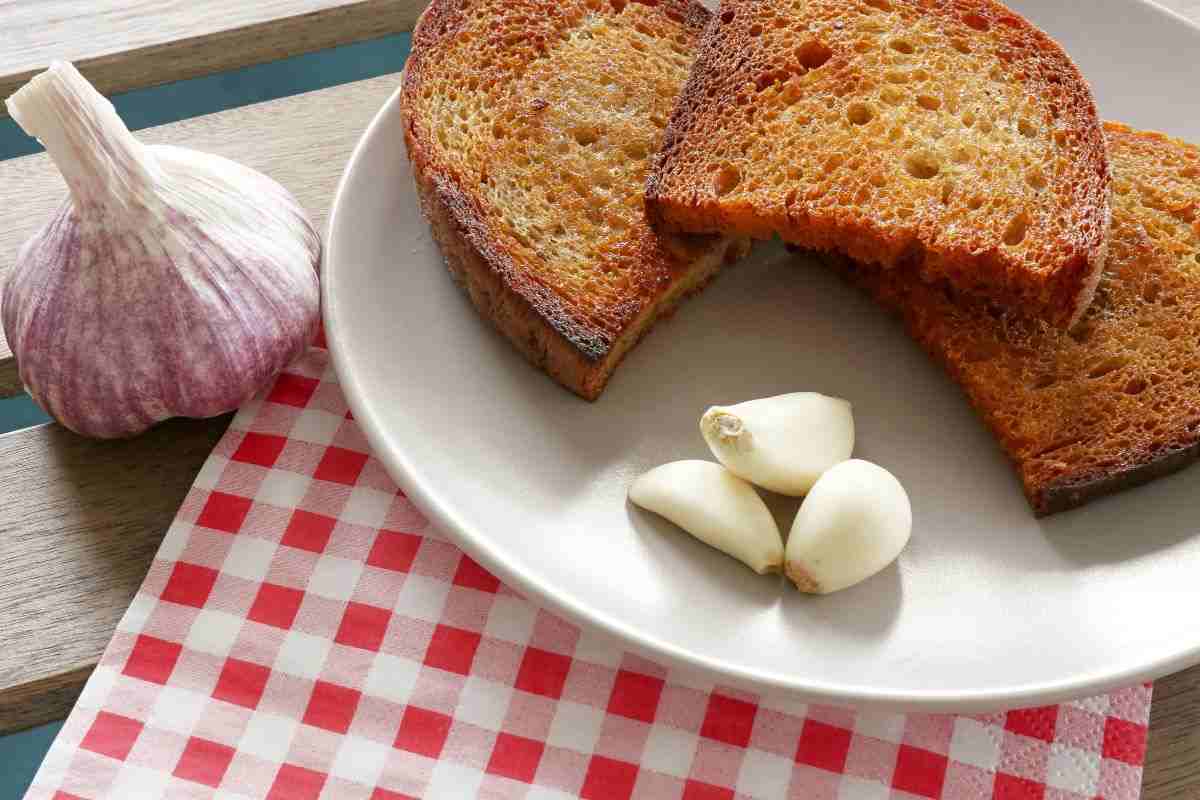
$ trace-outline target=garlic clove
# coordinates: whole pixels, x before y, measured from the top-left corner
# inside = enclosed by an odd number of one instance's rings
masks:
[[[854,447],[854,425],[851,406],[847,401],[811,392],[800,392],[749,401],[727,407],[713,406],[699,420],[702,435],[715,457],[734,474],[761,487],[784,495],[801,496],[808,492],[824,471],[850,457]]]
[[[634,504],[664,517],[707,544],[741,561],[760,574],[779,571],[783,558],[783,544],[776,522],[764,503],[752,486],[715,463],[697,460],[685,460],[662,465],[640,476],[630,487],[629,498]]]
[[[910,538],[912,523],[912,513],[909,498],[898,480],[888,471],[867,461],[853,459],[837,464],[822,475],[803,502],[794,521],[786,547],[785,572],[802,592],[825,594],[851,586],[879,572],[896,559]]]

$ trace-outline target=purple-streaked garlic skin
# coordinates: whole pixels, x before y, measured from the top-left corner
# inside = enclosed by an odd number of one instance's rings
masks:
[[[263,202],[256,207],[288,215],[269,226],[249,217],[218,225],[196,221],[177,209],[141,215],[139,226],[131,227],[123,213],[114,225],[102,208],[77,212],[69,199],[50,223],[24,246],[3,293],[4,331],[29,394],[53,417],[80,434],[97,438],[130,437],[171,416],[210,417],[235,409],[260,390],[315,339],[319,323],[318,269],[321,241],[297,203],[276,183],[258,175]],[[272,238],[247,246],[282,222],[296,229],[298,247]],[[226,187],[214,180],[204,201],[221,204]],[[174,168],[172,148],[156,149],[164,171]],[[189,170],[198,154],[187,153]]]
[[[105,186],[84,186],[77,175],[63,169],[72,193],[52,219],[24,245],[4,288],[0,310],[4,331],[29,394],[51,415],[74,432],[100,439],[133,436],[172,416],[207,418],[233,410],[260,391],[313,341],[319,326],[318,270],[321,241],[298,202],[274,180],[225,159],[181,148],[138,146],[137,158],[144,170],[120,171],[117,182],[132,174],[128,190],[106,197]]]

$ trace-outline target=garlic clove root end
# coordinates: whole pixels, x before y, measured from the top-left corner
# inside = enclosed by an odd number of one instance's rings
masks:
[[[825,470],[851,457],[854,444],[854,424],[850,402],[811,392],[800,392],[749,401],[727,407],[713,406],[700,419],[701,433],[713,454],[727,469],[743,479],[774,492],[791,496],[801,496],[807,493]]]
[[[888,470],[866,461],[855,459],[837,464],[820,477],[804,501],[795,519],[786,545],[785,572],[801,592],[826,594],[852,586],[878,573],[898,557],[910,538],[912,526],[912,513],[909,498],[898,480]]]

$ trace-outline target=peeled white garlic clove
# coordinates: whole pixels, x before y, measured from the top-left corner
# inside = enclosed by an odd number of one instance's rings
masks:
[[[911,506],[905,490],[890,472],[870,462],[854,459],[837,464],[821,476],[805,499],[794,521],[786,547],[785,572],[802,592],[825,594],[851,586],[879,572],[896,558],[909,540],[912,524]]]
[[[776,522],[761,498],[750,485],[716,463],[697,460],[685,460],[662,465],[640,476],[630,487],[629,498],[634,504],[664,517],[702,541],[741,561],[758,573],[778,572],[783,560],[783,544]]]
[[[276,182],[259,173],[219,157],[176,147],[142,145],[126,128],[111,105],[70,64],[58,62],[7,100],[9,113],[26,132],[42,141],[71,192],[53,218],[24,245],[4,287],[0,318],[28,392],[48,412],[73,431],[103,438],[133,435],[171,416],[209,417],[232,410],[260,391],[315,338],[319,324],[318,266],[321,240],[298,202]]]
[[[850,404],[844,400],[810,392],[801,392],[754,400],[727,407],[713,406],[702,416],[700,423],[702,435],[715,457],[734,474],[759,486],[784,495],[799,496],[808,492],[823,472],[850,457],[854,444],[854,423]]]

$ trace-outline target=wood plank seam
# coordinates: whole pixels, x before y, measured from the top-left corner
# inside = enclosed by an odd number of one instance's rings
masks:
[[[182,20],[176,18],[190,11],[163,11],[148,0],[111,0],[83,3],[78,0],[22,0],[1,4],[0,13],[28,21],[26,30],[11,22],[4,34],[23,48],[10,44],[0,52],[0,98],[6,98],[54,59],[70,59],[105,95],[233,69],[411,30],[428,0],[311,0],[306,3],[284,0],[256,4],[230,3],[231,13],[223,16],[212,3],[187,6],[196,12]],[[220,29],[224,16],[242,20],[249,16],[256,21]],[[142,30],[134,47],[122,43],[131,32],[120,26]],[[46,18],[57,19],[58,25],[46,26]],[[41,50],[38,54],[22,54],[27,49]],[[161,17],[163,32],[153,23]],[[0,105],[0,118],[8,115]],[[309,9],[296,13],[296,6]],[[170,34],[169,40],[156,40]]]

